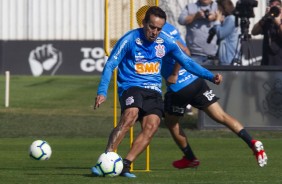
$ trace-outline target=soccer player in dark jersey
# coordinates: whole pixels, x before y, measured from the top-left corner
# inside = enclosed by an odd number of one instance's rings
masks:
[[[164,113],[164,106],[161,93],[161,86],[162,82],[161,71],[162,61],[164,56],[168,55],[174,58],[187,70],[192,73],[217,84],[223,80],[220,74],[213,75],[211,72],[192,61],[179,47],[173,38],[166,34],[161,32],[162,28],[166,21],[166,14],[161,8],[154,6],[149,8],[143,21],[143,28],[134,29],[125,34],[117,43],[113,49],[105,65],[98,89],[94,107],[96,109],[106,100],[109,83],[114,69],[118,66],[118,90],[121,109],[121,117],[117,125],[110,134],[107,146],[105,151],[107,152],[116,150],[119,145],[130,128],[134,125],[137,120],[141,121],[142,130],[135,139],[125,159],[123,159],[124,167],[121,175],[127,177],[137,177],[130,172],[130,166],[140,153],[142,153],[149,144],[153,136],[157,130]],[[92,169],[92,175],[99,176],[103,175],[95,166]]]
[[[167,90],[165,97],[165,122],[168,127],[173,138],[184,154],[182,159],[173,162],[173,166],[180,169],[187,168],[197,167],[200,163],[194,154],[189,144],[186,136],[179,124],[179,119],[184,115],[187,104],[190,104],[194,107],[204,111],[206,113],[217,122],[226,126],[244,140],[254,153],[258,163],[262,167],[267,164],[267,157],[264,150],[263,144],[259,140],[254,140],[244,128],[240,122],[225,112],[221,107],[217,101],[218,99],[204,80],[194,75],[183,69],[180,65],[176,63],[174,59],[169,56],[165,56],[163,62],[161,73],[164,78],[168,81]],[[175,38],[180,47],[184,50],[186,54],[190,54],[189,50],[186,46],[178,30],[173,25],[166,23],[163,27],[162,32],[164,32]],[[143,6],[136,12],[137,22],[143,19],[142,12],[146,12],[149,6]]]

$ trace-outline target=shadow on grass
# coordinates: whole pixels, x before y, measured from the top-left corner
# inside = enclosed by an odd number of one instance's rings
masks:
[[[28,87],[34,87],[48,84],[52,83],[58,80],[56,79],[47,79],[47,80],[39,82],[34,83],[29,85],[26,86]]]

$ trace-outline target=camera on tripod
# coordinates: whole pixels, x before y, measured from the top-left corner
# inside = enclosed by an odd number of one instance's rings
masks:
[[[236,5],[235,9],[233,13],[235,16],[235,25],[237,28],[239,24],[238,22],[238,18],[240,18],[241,35],[243,35],[243,39],[246,40],[248,40],[250,36],[249,33],[249,27],[250,23],[249,18],[254,17],[255,17],[254,11],[253,9],[258,6],[258,1],[254,0],[238,0],[236,4]]]
[[[244,57],[249,59],[253,58],[252,54],[253,50],[250,40],[251,36],[249,33],[250,18],[255,17],[254,10],[254,8],[258,6],[258,1],[254,0],[238,0],[236,4],[236,6],[233,12],[233,14],[235,17],[235,26],[238,27],[239,23],[238,24],[238,20],[240,17],[240,22],[241,34],[239,35],[238,42],[236,49],[237,50],[233,59],[232,64],[233,65],[238,65],[238,66],[242,65],[243,52],[245,51],[246,54],[249,54]],[[250,60],[249,62],[249,66],[251,64]]]
[[[234,14],[236,17],[245,18],[250,18],[255,16],[253,9],[253,8],[258,6],[258,1],[254,0],[239,0],[236,4],[235,11],[234,9]]]

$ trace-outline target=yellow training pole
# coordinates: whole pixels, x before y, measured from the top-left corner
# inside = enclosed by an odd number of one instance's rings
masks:
[[[134,8],[134,0],[130,0],[130,28],[132,31],[133,27],[133,21],[134,19],[133,20],[134,14],[134,10],[133,12]],[[130,129],[130,146],[131,148],[134,138],[133,125]],[[135,170],[134,169],[134,165],[132,161],[131,166],[131,171]]]

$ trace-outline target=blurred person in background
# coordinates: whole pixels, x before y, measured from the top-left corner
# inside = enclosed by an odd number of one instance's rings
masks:
[[[191,58],[197,62],[202,65],[213,65],[215,64],[217,48],[216,40],[214,39],[211,43],[207,43],[207,39],[209,34],[209,31],[213,24],[216,18],[217,3],[211,0],[198,0],[197,2],[186,5],[182,11],[178,19],[179,24],[186,26],[186,43],[191,53]]]
[[[251,31],[252,35],[259,35],[259,34],[263,35],[262,54],[262,60],[261,65],[282,65],[282,21],[281,4],[281,0],[270,0],[269,3],[269,7],[267,7],[265,15],[256,23]]]
[[[234,59],[235,55],[240,49],[240,44],[238,44],[239,40],[240,30],[239,25],[237,28],[235,25],[235,17],[232,13],[235,9],[234,5],[231,0],[218,0],[217,2],[218,6],[218,10],[216,12],[216,19],[214,23],[214,26],[210,29],[209,34],[209,36],[207,40],[208,43],[212,41],[216,35],[218,45],[219,45],[217,54],[219,62],[219,65],[231,65],[233,59]]]

